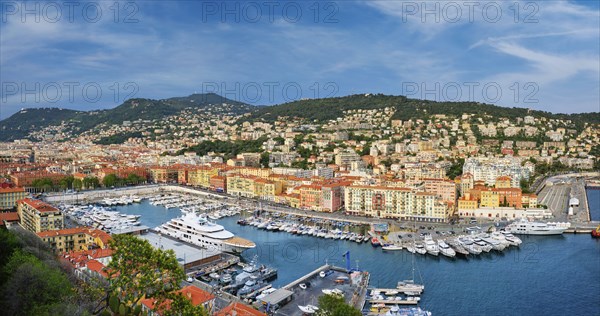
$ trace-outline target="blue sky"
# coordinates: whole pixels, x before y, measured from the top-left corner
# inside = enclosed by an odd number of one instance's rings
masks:
[[[159,1],[121,2],[106,1],[85,3],[69,8],[62,2],[24,2],[2,1],[0,28],[0,118],[4,119],[24,107],[60,107],[85,110],[115,107],[129,97],[164,98],[203,92],[215,92],[233,99],[259,105],[280,103],[301,98],[340,96],[358,93],[382,93],[437,100],[467,100],[566,113],[600,111],[600,12],[598,1],[364,1],[318,2],[309,0],[278,2]]]

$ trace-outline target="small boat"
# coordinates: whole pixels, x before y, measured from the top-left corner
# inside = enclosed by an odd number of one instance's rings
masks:
[[[592,230],[591,235],[594,238],[600,238],[600,225],[598,225],[598,227],[596,229]]]
[[[303,291],[304,290],[307,288],[307,285],[304,283],[300,283],[299,285],[299,289],[300,287]]]
[[[442,240],[441,239],[437,241],[438,243],[438,247],[441,254],[448,257],[455,257],[456,253],[452,248]]]
[[[424,245],[420,243],[416,243],[414,246],[416,253],[421,254],[423,255],[427,253],[427,251],[424,246]]]
[[[298,308],[304,313],[308,314],[312,314],[319,310],[320,309],[316,306],[312,305],[306,305],[304,306],[298,305]]]
[[[382,250],[387,251],[391,251],[402,250],[402,246],[393,244],[385,244],[382,246]]]
[[[378,247],[380,246],[380,242],[379,242],[378,238],[374,237],[371,240],[371,245],[374,247]]]

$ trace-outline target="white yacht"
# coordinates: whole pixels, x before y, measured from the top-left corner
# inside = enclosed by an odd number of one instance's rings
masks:
[[[223,226],[208,221],[205,217],[199,216],[193,213],[187,213],[181,217],[172,219],[168,222],[156,228],[157,231],[164,234],[178,239],[187,242],[206,248],[212,247],[225,252],[241,253],[245,250],[255,248],[255,243],[240,237],[235,236],[230,232],[225,230]]]
[[[525,219],[521,219],[520,221],[516,221],[506,226],[505,231],[513,234],[536,235],[557,235],[561,234],[570,227],[570,223],[555,223],[551,222],[547,223],[537,222],[531,222]]]
[[[450,257],[455,257],[456,253],[454,249],[453,249],[447,244],[442,240],[441,239],[437,241],[440,252],[441,253],[445,256]]]
[[[439,250],[438,246],[433,240],[431,236],[426,236],[424,240],[425,244],[425,248],[427,252],[428,253],[435,256],[438,256],[439,252]]]

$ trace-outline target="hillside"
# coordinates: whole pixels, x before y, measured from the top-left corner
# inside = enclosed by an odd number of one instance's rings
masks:
[[[81,132],[88,130],[101,123],[114,124],[119,124],[124,121],[147,120],[153,120],[176,114],[187,108],[204,110],[208,112],[238,115],[252,111],[254,107],[244,103],[227,99],[216,94],[194,94],[189,96],[158,100],[136,98],[128,100],[113,109],[89,111],[78,111],[56,108],[25,109],[0,122],[0,141],[8,141],[26,137],[30,132],[54,125],[60,125],[63,121],[72,124],[74,131]]]
[[[100,124],[120,124],[124,121],[149,120],[159,120],[167,116],[174,115],[186,109],[196,109],[208,113],[237,115],[250,113],[240,121],[258,121],[273,122],[282,116],[309,122],[324,122],[345,116],[343,111],[361,109],[379,109],[389,107],[396,109],[391,119],[427,119],[430,115],[439,114],[459,116],[465,113],[512,119],[529,115],[539,117],[572,120],[579,129],[584,122],[600,124],[600,113],[558,114],[521,108],[510,108],[474,102],[439,102],[406,98],[402,96],[394,96],[378,94],[354,95],[333,98],[301,100],[273,106],[257,107],[222,97],[216,94],[194,94],[189,96],[157,100],[137,98],[131,99],[112,109],[91,111],[78,111],[54,108],[25,109],[0,122],[0,141],[8,141],[27,137],[30,132],[39,130],[49,126],[59,125],[64,122],[68,124],[73,135],[89,130]]]
[[[442,114],[458,116],[464,113],[484,115],[484,114],[499,117],[514,118],[528,115],[555,118],[569,119],[574,121],[594,123],[600,123],[600,113],[564,114],[558,114],[521,108],[510,108],[474,102],[439,102],[426,100],[410,99],[403,96],[392,96],[379,94],[375,95],[366,95],[360,94],[334,98],[301,100],[274,106],[260,108],[243,120],[272,122],[279,117],[301,118],[306,120],[322,122],[335,119],[343,116],[343,111],[357,109],[378,109],[392,106],[396,111],[392,119],[411,119],[425,118],[430,115],[437,114]]]
[[[10,140],[23,138],[27,136],[31,130],[53,125],[59,125],[63,121],[69,120],[82,112],[73,110],[54,108],[31,108],[29,109],[24,109],[16,113],[4,120],[0,121],[0,141]]]

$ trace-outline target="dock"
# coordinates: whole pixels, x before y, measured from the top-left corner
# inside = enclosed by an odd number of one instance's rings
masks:
[[[415,284],[411,284],[409,285],[402,285],[392,289],[392,288],[388,289],[384,288],[370,288],[369,290],[375,291],[383,293],[395,291],[407,294],[413,294],[413,293],[418,295],[422,294],[424,290],[424,286]]]
[[[420,302],[416,300],[368,300],[370,304],[375,305],[375,304],[394,305],[416,305]]]
[[[369,280],[369,272],[354,272],[351,274],[344,268],[326,264],[291,282],[268,296],[264,298],[271,306],[276,308],[276,313],[282,315],[295,316],[299,316],[303,314],[297,306],[312,305],[318,305],[318,298],[324,294],[323,290],[340,290],[347,303],[361,310],[366,303],[365,299]],[[264,312],[266,306],[265,301],[257,301],[254,305]],[[322,277],[319,275],[322,271],[326,271],[328,276]],[[303,284],[304,289],[299,286]],[[341,282],[338,280],[346,280]]]

